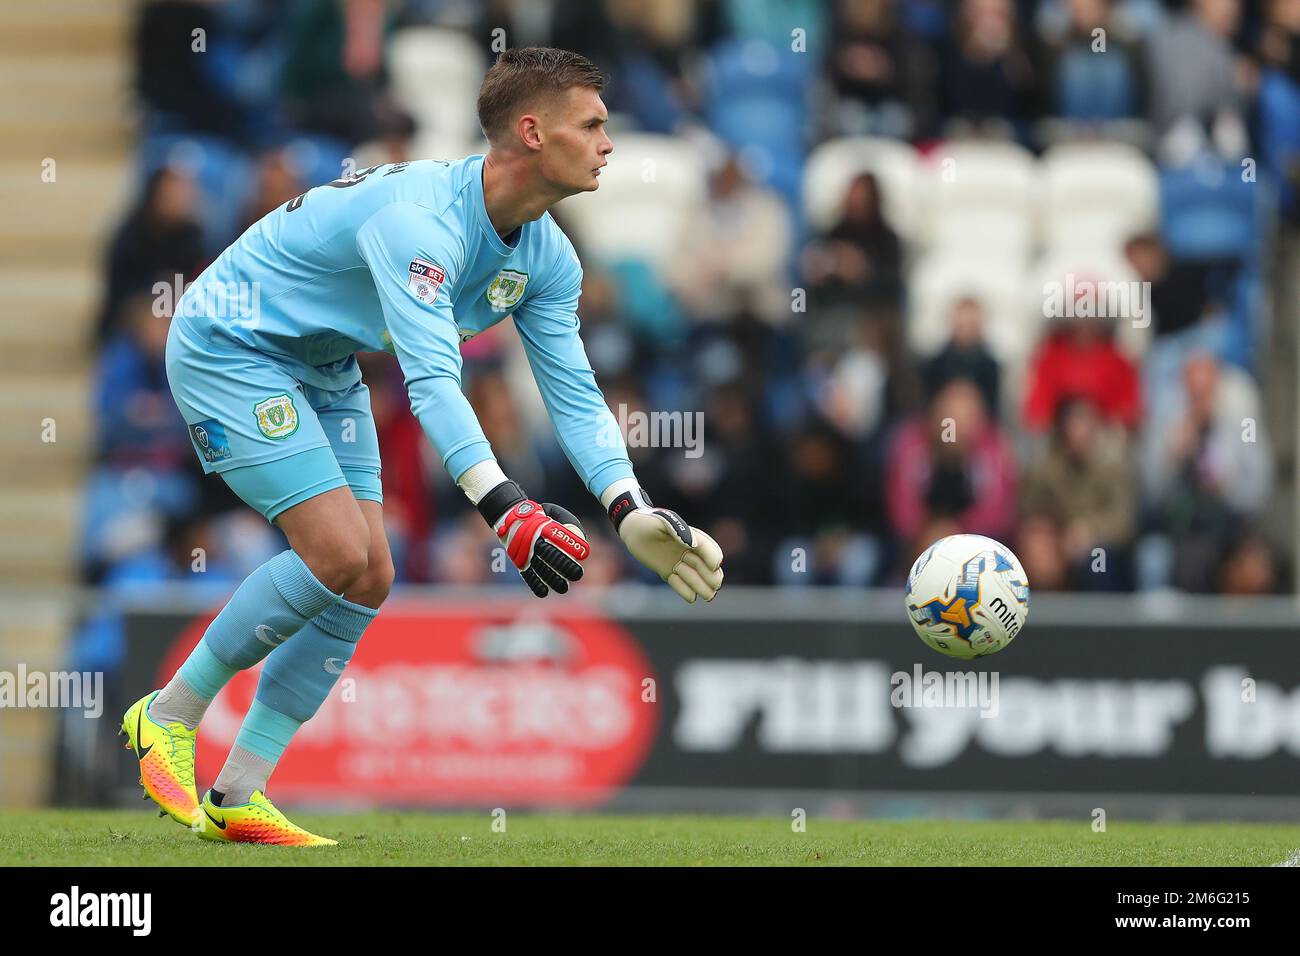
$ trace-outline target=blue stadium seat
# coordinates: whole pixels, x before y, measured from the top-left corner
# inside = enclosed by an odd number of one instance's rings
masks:
[[[616,108],[634,115],[642,132],[671,134],[683,117],[684,112],[664,70],[650,57],[638,55],[628,58],[623,67],[620,86],[617,91]]]
[[[808,57],[821,57],[831,17],[831,5],[822,0],[725,0],[725,13],[730,35],[741,40],[759,40],[790,48],[793,38],[792,31],[796,28],[802,29]]]
[[[1162,232],[1166,245],[1175,257],[1186,259],[1229,258],[1239,263],[1234,275],[1225,277],[1216,292],[1228,313],[1228,327],[1222,358],[1253,370],[1260,336],[1266,332],[1261,320],[1265,294],[1265,279],[1261,267],[1267,260],[1267,244],[1272,233],[1276,194],[1266,173],[1254,182],[1243,181],[1240,167],[1198,164],[1184,169],[1161,171],[1160,178]]]
[[[781,97],[770,98],[760,93],[716,105],[711,121],[712,128],[729,146],[742,154],[748,161],[757,181],[774,189],[783,196],[792,212],[798,210],[805,153],[805,131],[806,113]]]
[[[297,167],[300,178],[307,188],[343,177],[345,159],[349,159],[350,151],[347,143],[334,137],[315,133],[297,133],[283,145]]]
[[[679,342],[685,332],[685,323],[677,303],[652,266],[643,260],[628,258],[621,258],[608,263],[607,268],[620,290],[620,308],[625,319],[637,335],[645,340],[663,345]]]
[[[1259,115],[1259,136],[1261,151],[1261,165],[1278,185],[1283,206],[1294,213],[1298,206],[1296,191],[1285,171],[1300,159],[1300,85],[1281,73],[1270,69],[1261,72],[1258,97]]]
[[[1062,116],[1068,119],[1088,121],[1114,120],[1133,116],[1136,110],[1136,81],[1130,63],[1120,55],[1099,56],[1079,47],[1071,47],[1062,59],[1056,78],[1058,100]]]
[[[727,40],[717,44],[710,53],[707,83],[712,113],[725,108],[735,99],[760,94],[769,99],[783,99],[802,111],[806,110],[806,98],[816,64],[808,54],[793,52],[788,44],[778,46],[760,41]]]
[[[800,209],[798,200],[807,145],[808,97],[815,61],[807,54],[793,52],[788,45],[777,45],[756,40],[725,40],[711,51],[707,87],[707,119],[711,129],[730,147],[745,154],[760,182],[779,191],[792,211]]]
[[[1259,340],[1267,331],[1264,310],[1266,297],[1264,280],[1257,270],[1247,267],[1242,269],[1233,284],[1227,304],[1229,317],[1227,334],[1222,358],[1253,372],[1256,366]]]
[[[1273,192],[1265,181],[1243,182],[1239,168],[1196,165],[1185,169],[1161,170],[1160,186],[1162,230],[1166,244],[1176,257],[1185,258],[1231,257],[1247,262],[1258,257],[1268,218],[1268,203]]]
[[[198,505],[198,490],[190,477],[183,473],[151,472],[141,469],[125,470],[102,465],[88,476],[84,489],[81,553],[85,560],[92,562],[109,558],[121,559],[148,542],[135,536],[148,528],[136,523],[161,522],[167,515],[184,514]]]

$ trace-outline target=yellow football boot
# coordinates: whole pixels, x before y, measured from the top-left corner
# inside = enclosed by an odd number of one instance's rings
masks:
[[[253,792],[249,803],[233,806],[218,806],[211,802],[211,791],[205,793],[201,805],[201,815],[198,821],[197,832],[201,838],[216,841],[292,846],[324,846],[337,845],[337,841],[311,833],[289,821],[269,800],[261,790]]]
[[[126,748],[134,751],[139,761],[140,779],[146,797],[154,800],[160,808],[160,815],[167,815],[188,828],[192,826],[199,809],[195,785],[195,753],[197,730],[191,730],[178,721],[163,725],[148,715],[148,705],[160,691],[152,691],[125,711],[119,734],[127,737]]]

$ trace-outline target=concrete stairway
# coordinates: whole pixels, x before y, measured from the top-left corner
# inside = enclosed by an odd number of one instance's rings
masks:
[[[88,397],[92,359],[87,343],[99,299],[101,265],[110,233],[129,199],[134,113],[130,88],[130,32],[137,4],[123,0],[0,0],[0,577],[0,671],[13,672],[21,661],[30,670],[57,669],[76,613],[69,589],[76,586],[79,507],[92,423]],[[0,805],[32,805],[44,799],[50,770],[54,720],[51,710],[4,710],[0,710]]]

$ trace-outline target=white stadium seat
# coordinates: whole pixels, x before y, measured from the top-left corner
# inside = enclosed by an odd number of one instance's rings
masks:
[[[1008,263],[1019,267],[1029,262],[1036,241],[1032,219],[1013,207],[1003,208],[953,210],[933,220],[927,249],[935,254],[956,256],[967,259],[986,259],[995,264]]]
[[[559,216],[579,233],[575,239],[591,252],[609,261],[625,257],[639,259],[661,269],[670,257],[691,215],[707,197],[707,173],[705,163],[696,146],[683,138],[651,134],[627,133],[619,135],[608,165],[601,171],[599,188],[593,193],[582,193],[558,204]]]
[[[1024,272],[1017,264],[1007,263],[997,269],[985,258],[936,253],[924,256],[911,271],[908,292],[907,340],[909,345],[919,356],[928,357],[941,349],[947,342],[950,332],[949,316],[955,303],[969,294],[983,303],[986,316],[985,337],[991,352],[1003,364],[1022,361],[1033,344],[1026,336],[1023,304]]]
[[[810,225],[817,232],[827,231],[837,223],[849,185],[858,174],[868,171],[876,176],[883,198],[883,215],[887,223],[905,240],[912,238],[916,228],[917,178],[921,158],[909,144],[894,140],[866,136],[835,139],[818,146],[808,158],[803,175],[803,202],[805,214]]]
[[[920,239],[944,253],[957,248],[963,255],[1011,261],[1015,265],[1025,265],[1034,243],[1039,182],[1036,161],[1026,149],[1008,142],[956,141],[942,145],[928,155],[920,179]]]
[[[389,64],[394,95],[401,104],[418,122],[421,134],[452,142],[470,141],[480,135],[476,111],[477,94],[487,67],[484,55],[478,46],[462,32],[438,28],[410,27],[395,33],[389,48]]]
[[[1133,234],[1157,226],[1159,206],[1158,177],[1153,165],[1141,151],[1126,143],[1065,143],[1049,150],[1041,159],[1044,204],[1043,219],[1044,244],[1051,249],[1101,249],[1121,251],[1124,240]]]

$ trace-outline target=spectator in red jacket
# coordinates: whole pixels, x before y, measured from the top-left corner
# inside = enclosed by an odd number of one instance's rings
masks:
[[[1104,319],[1097,320],[1073,318],[1065,320],[1041,343],[1029,366],[1024,413],[1026,427],[1040,432],[1050,428],[1058,407],[1064,399],[1078,397],[1087,399],[1098,409],[1105,423],[1117,423],[1131,429],[1138,424],[1140,413],[1140,382],[1137,368],[1118,348]]]

